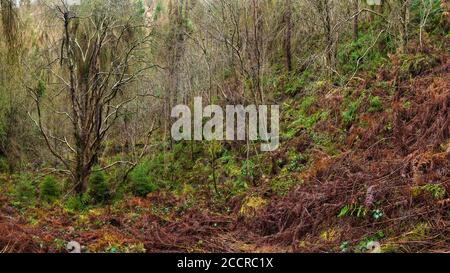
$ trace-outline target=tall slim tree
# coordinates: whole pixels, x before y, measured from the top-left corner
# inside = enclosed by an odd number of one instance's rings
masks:
[[[356,41],[358,40],[359,36],[359,0],[352,0],[354,16],[353,21],[353,40]]]
[[[285,12],[284,16],[285,26],[284,44],[285,58],[286,67],[287,71],[291,72],[292,70],[292,52],[291,48],[292,28],[292,1],[290,0],[285,0]]]

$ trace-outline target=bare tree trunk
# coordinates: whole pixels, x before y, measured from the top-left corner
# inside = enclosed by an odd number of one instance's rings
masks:
[[[246,39],[248,44],[247,50],[247,54],[250,65],[249,74],[252,86],[251,87],[254,103],[259,106],[264,100],[264,96],[262,90],[261,82],[262,64],[262,53],[263,29],[263,18],[261,9],[260,2],[256,0],[252,0],[251,5],[251,10],[252,16],[250,16],[251,20],[251,26],[249,26],[249,17],[246,17],[245,24],[245,29]]]
[[[408,42],[409,36],[410,4],[410,0],[402,0],[398,2],[400,6],[398,7],[399,11],[398,19],[398,23],[400,35],[400,44],[399,49],[402,54],[406,51],[406,47]]]
[[[288,72],[292,72],[292,53],[291,49],[292,27],[292,4],[291,0],[285,0],[285,14],[284,18],[285,22],[285,27],[284,46],[285,56],[286,68]]]
[[[168,51],[169,59],[167,81],[168,85],[167,85],[165,102],[166,106],[166,118],[167,122],[166,133],[168,136],[172,125],[171,110],[174,105],[179,102],[180,76],[180,66],[184,54],[186,29],[185,22],[189,8],[189,2],[186,0],[176,0],[172,3],[170,12],[171,28],[171,32],[168,41]]]
[[[334,50],[333,42],[333,38],[331,16],[330,4],[329,0],[323,0],[324,18],[324,24],[326,40],[326,57],[327,65],[330,72],[333,68]]]
[[[353,10],[355,14],[354,18],[353,19],[353,40],[356,42],[359,38],[359,14],[358,16],[359,8],[359,0],[353,0]]]
[[[85,163],[84,158],[76,156],[78,157],[76,160],[77,163],[75,171],[75,179],[77,184],[76,185],[75,189],[76,193],[80,195],[86,192],[88,188],[88,183],[91,172],[91,167],[87,166],[89,165]]]

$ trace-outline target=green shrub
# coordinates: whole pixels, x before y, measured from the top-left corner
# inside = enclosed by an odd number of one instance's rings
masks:
[[[57,182],[53,177],[49,176],[46,176],[40,185],[40,197],[41,201],[49,203],[52,203],[56,201],[60,196],[61,192],[60,187]]]
[[[387,52],[392,51],[393,50],[390,36],[387,34],[382,34],[377,41],[375,40],[378,30],[369,29],[366,33],[361,33],[357,41],[353,41],[352,37],[347,37],[348,40],[342,42],[337,53],[338,64],[337,65],[340,73],[352,75],[358,67],[362,71],[375,71],[385,64],[387,57]],[[370,47],[376,42],[376,46],[372,48]],[[372,24],[370,28],[375,27]]]
[[[14,189],[14,193],[13,193],[15,201],[17,203],[29,205],[34,203],[36,195],[36,191],[35,187],[32,182],[33,181],[30,181],[28,176],[21,176],[19,180]]]
[[[150,166],[149,161],[145,161],[140,164],[131,172],[129,176],[131,183],[133,193],[138,196],[144,197],[150,193],[158,189],[157,185],[153,181],[150,176]]]
[[[108,183],[105,175],[104,172],[100,171],[94,171],[91,176],[89,180],[89,187],[88,194],[89,196],[95,204],[101,204],[106,202],[110,200],[111,196]]]
[[[307,70],[300,75],[296,77],[291,78],[291,79],[285,86],[285,94],[290,96],[294,96],[306,88],[307,84],[311,82],[312,80],[312,75],[311,71]]]
[[[288,104],[285,104],[286,110],[287,108],[286,115],[288,125],[286,129],[283,134],[283,136],[289,139],[295,136],[300,130],[305,130],[311,133],[313,129],[317,122],[327,120],[329,117],[330,112],[315,107],[317,100],[317,98],[313,96],[305,96],[297,107],[292,107]]]
[[[65,209],[71,212],[87,210],[89,203],[89,197],[88,195],[84,195],[82,196],[72,196],[68,198],[65,204]]]

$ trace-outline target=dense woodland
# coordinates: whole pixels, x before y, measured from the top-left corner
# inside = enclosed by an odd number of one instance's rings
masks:
[[[80,244],[83,252],[370,252],[374,242],[380,244],[382,252],[450,252],[450,31],[450,3],[446,0],[382,0],[380,5],[370,5],[364,0],[37,0],[0,0],[0,252],[67,252],[67,242],[74,241]],[[272,152],[260,152],[259,141],[173,141],[171,109],[178,104],[193,105],[194,97],[203,97],[204,104],[227,105],[280,105],[280,148]]]

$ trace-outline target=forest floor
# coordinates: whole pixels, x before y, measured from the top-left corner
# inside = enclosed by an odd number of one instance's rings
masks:
[[[0,252],[64,252],[68,241],[78,241],[86,252],[364,252],[368,241],[378,241],[385,252],[450,252],[450,141],[450,61],[447,54],[439,58],[436,66],[418,72],[412,77],[402,78],[400,61],[392,56],[393,69],[379,73],[368,81],[362,76],[349,83],[355,90],[375,86],[372,93],[382,97],[383,105],[390,111],[376,112],[368,111],[360,116],[361,123],[349,127],[337,154],[333,155],[312,149],[312,163],[307,169],[290,174],[303,182],[282,196],[273,194],[269,185],[280,174],[275,171],[272,177],[265,177],[245,195],[229,199],[225,209],[212,205],[207,194],[198,193],[196,207],[184,208],[185,198],[165,191],[154,192],[145,198],[130,198],[109,206],[95,208],[82,212],[68,211],[60,205],[46,206],[40,205],[24,209],[16,209],[7,195],[0,195]],[[267,162],[286,161],[288,150],[294,148],[299,154],[310,147],[312,139],[301,129],[295,136],[284,142],[278,151],[267,156]],[[315,106],[339,112],[343,97],[339,89],[323,91],[323,99]],[[330,119],[316,125],[316,129],[334,135],[338,121]],[[9,187],[10,176],[4,175],[0,178],[2,187]],[[376,87],[376,82],[386,82],[393,93],[386,92],[386,86]]]

